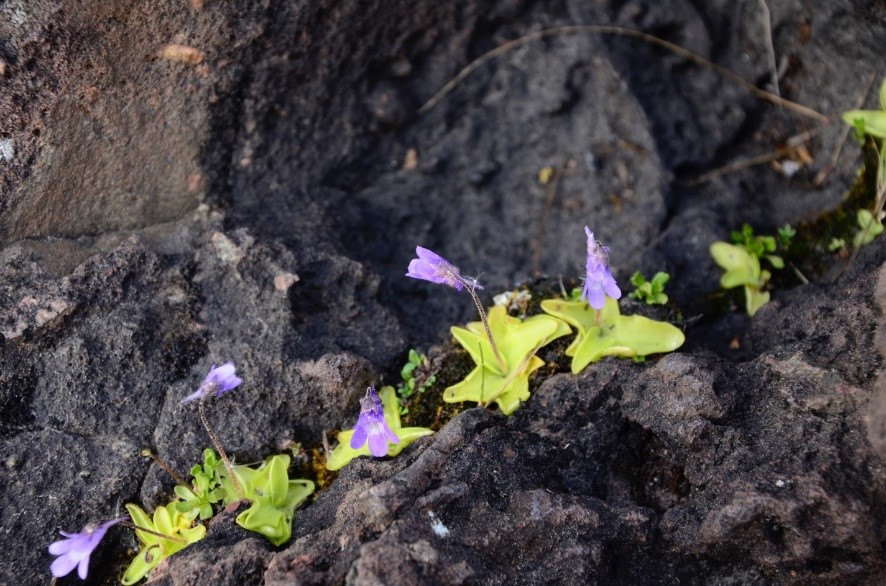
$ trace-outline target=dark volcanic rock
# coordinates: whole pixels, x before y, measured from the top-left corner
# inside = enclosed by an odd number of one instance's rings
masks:
[[[236,461],[251,462],[294,445],[319,450],[330,431],[352,425],[364,386],[395,380],[409,346],[429,347],[474,311],[465,296],[402,277],[416,244],[430,247],[481,279],[491,294],[540,273],[562,277],[566,288],[583,270],[585,224],[611,248],[613,269],[625,289],[633,270],[671,272],[668,293],[688,326],[682,351],[640,363],[607,359],[573,377],[556,350],[545,350],[551,363],[531,381],[531,400],[511,417],[471,407],[393,460],[357,459],[297,514],[292,541],[277,549],[233,524],[234,512],[213,519],[206,539],[170,558],[151,577],[158,584],[471,584],[878,583],[886,580],[886,385],[883,364],[886,238],[867,246],[840,280],[786,281],[753,319],[711,303],[720,275],[707,248],[747,220],[762,234],[839,205],[857,173],[857,147],[845,145],[825,182],[816,183],[844,129],[767,104],[713,71],[640,41],[617,35],[560,34],[520,45],[479,67],[427,114],[416,110],[466,64],[522,35],[577,22],[635,27],[684,46],[762,87],[772,83],[761,2],[683,0],[549,3],[530,0],[175,2],[12,1],[0,3],[0,246],[0,533],[5,550],[0,584],[46,584],[54,533],[115,516],[127,501],[152,507],[171,498],[172,479],[138,453],[148,447],[184,474],[209,443],[193,404],[180,404],[214,364],[234,360],[245,384],[208,404],[208,417]],[[864,99],[865,81],[879,67],[886,27],[873,2],[787,0],[769,5],[780,94],[832,116]],[[810,163],[790,178],[760,165],[693,184],[698,175],[775,148],[807,129]],[[116,582],[135,546],[129,530],[116,526],[91,560],[91,582]],[[539,182],[542,167],[554,169],[553,182]],[[454,355],[442,344],[434,364]]]

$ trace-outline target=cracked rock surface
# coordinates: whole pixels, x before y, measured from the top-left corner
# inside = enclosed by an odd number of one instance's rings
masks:
[[[298,444],[320,448],[325,433],[353,425],[365,386],[395,381],[410,347],[448,349],[448,326],[475,318],[467,297],[403,277],[417,243],[437,251],[497,293],[540,274],[573,282],[584,266],[584,225],[611,247],[613,272],[625,290],[632,272],[669,271],[668,295],[690,318],[683,349],[642,363],[607,358],[581,373],[533,377],[531,399],[512,416],[468,406],[433,436],[422,438],[393,460],[356,459],[296,514],[292,540],[278,549],[233,523],[233,511],[214,517],[205,539],[163,562],[150,577],[154,584],[475,584],[880,583],[886,580],[886,379],[882,367],[886,346],[886,239],[865,247],[845,275],[788,281],[752,319],[730,309],[702,316],[721,276],[707,248],[746,221],[763,233],[817,217],[839,205],[858,174],[858,147],[850,142],[837,152],[843,129],[760,101],[717,73],[645,43],[615,35],[556,35],[517,47],[480,67],[424,116],[417,109],[470,61],[521,35],[568,24],[604,24],[641,29],[698,53],[763,88],[771,79],[760,3],[754,0],[550,2],[522,0],[255,2],[96,3],[77,0],[0,2],[0,467],[0,584],[47,584],[55,533],[116,516],[128,502],[154,507],[171,499],[172,479],[139,453],[147,447],[184,473],[209,444],[193,404],[181,405],[213,365],[233,360],[245,384],[206,406],[224,446],[240,462],[252,462]],[[833,117],[861,102],[872,107],[866,79],[881,80],[886,11],[874,0],[768,2],[781,95]],[[790,178],[766,165],[694,182],[700,175],[775,148],[808,129],[810,162]],[[116,526],[91,558],[90,583],[116,583],[135,548],[131,532]],[[812,184],[836,151],[836,164],[823,183]],[[541,168],[552,167],[553,182],[539,182]]]

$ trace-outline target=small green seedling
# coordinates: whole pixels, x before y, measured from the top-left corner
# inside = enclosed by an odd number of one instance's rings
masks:
[[[745,293],[747,315],[752,316],[770,300],[770,293],[763,290],[772,275],[769,271],[761,269],[759,258],[749,252],[743,247],[723,242],[714,242],[710,248],[710,252],[716,263],[725,271],[720,280],[721,287],[727,289],[742,286]]]
[[[436,382],[436,375],[429,372],[430,370],[430,363],[426,355],[420,353],[414,349],[410,349],[408,356],[408,360],[401,370],[401,377],[403,381],[396,389],[397,394],[400,398],[401,414],[407,413],[408,409],[407,402],[417,393],[423,393]]]
[[[158,506],[151,517],[139,506],[132,504],[125,505],[134,524],[149,531],[157,532],[177,539],[165,539],[154,534],[136,530],[136,535],[142,547],[127,569],[120,582],[128,586],[134,584],[143,578],[164,559],[203,538],[206,533],[206,527],[201,524],[193,525],[193,521],[178,511],[175,501],[167,506]]]
[[[387,456],[393,457],[397,455],[417,439],[435,433],[431,429],[419,427],[402,427],[401,416],[401,408],[393,387],[385,386],[378,393],[382,403],[385,421],[400,441],[396,444],[389,444]],[[350,448],[350,441],[354,434],[354,428],[337,433],[338,444],[329,456],[326,463],[326,469],[333,471],[339,470],[355,458],[362,456],[371,456],[370,449],[367,441],[358,449]]]
[[[846,247],[846,242],[844,238],[839,238],[833,237],[826,247],[829,252],[835,252],[842,249]]]
[[[755,236],[752,228],[748,223],[744,223],[741,231],[731,231],[731,238],[733,243],[742,247],[750,254],[759,259],[765,259],[770,263],[773,268],[780,269],[784,268],[784,263],[781,257],[771,254],[776,251],[777,243],[775,237],[769,236]]]
[[[778,229],[778,245],[784,250],[788,250],[797,231],[789,224],[784,224],[786,225]]]
[[[778,248],[787,249],[796,233],[790,224],[778,229],[778,238],[770,236],[755,236],[751,226],[745,223],[741,230],[731,232],[732,244],[724,242],[716,242],[711,245],[710,252],[715,261],[725,272],[720,281],[722,288],[727,289],[742,286],[745,292],[746,308],[748,315],[752,316],[770,300],[770,293],[765,288],[771,277],[771,273],[761,268],[761,260],[766,260],[773,269],[782,269],[785,265],[782,257],[772,254]]]
[[[224,494],[220,487],[220,479],[218,473],[221,463],[213,449],[205,449],[204,454],[204,462],[202,466],[198,464],[191,468],[190,473],[194,480],[191,487],[180,485],[176,486],[174,490],[180,500],[174,503],[175,508],[187,518],[192,521],[199,515],[200,520],[206,520],[213,516],[213,504],[223,500]]]
[[[868,209],[862,209],[857,211],[857,222],[859,226],[859,231],[855,236],[853,243],[856,249],[871,243],[877,236],[883,233],[884,227],[882,222],[883,216],[882,211],[879,217],[875,217]]]
[[[572,289],[569,293],[562,295],[566,301],[577,301],[581,300],[583,290],[580,286]]]
[[[542,347],[554,340],[569,333],[569,327],[560,320],[547,315],[536,315],[523,320],[509,316],[504,306],[498,305],[488,311],[489,327],[504,359],[504,370],[494,359],[482,322],[471,322],[464,328],[453,326],[451,331],[457,342],[465,348],[476,364],[475,368],[460,382],[444,390],[443,399],[447,402],[473,401],[486,406],[495,401],[504,414],[511,415],[530,395],[528,381],[529,375],[545,363],[534,354]]]
[[[884,80],[879,90],[879,110],[853,110],[843,114],[843,119],[855,129],[856,137],[863,143],[866,135],[872,136],[874,146],[878,154],[876,181],[876,203],[873,211],[862,209],[857,212],[857,222],[860,228],[853,241],[854,247],[857,249],[872,242],[874,238],[883,232],[884,228],[882,223],[884,202],[886,198],[886,80]]]
[[[680,329],[670,324],[649,319],[643,316],[621,316],[617,300],[607,297],[605,305],[598,313],[584,301],[546,300],[541,303],[542,310],[576,328],[577,336],[564,353],[572,358],[571,370],[575,374],[581,372],[588,364],[598,361],[607,356],[615,356],[642,360],[647,355],[674,351],[685,343],[685,336]]]
[[[239,514],[236,519],[237,524],[245,529],[259,533],[275,546],[279,546],[290,540],[295,509],[314,492],[315,486],[310,480],[289,479],[288,470],[290,459],[289,455],[274,455],[265,460],[257,469],[246,466],[235,466],[234,470],[243,487],[246,498],[252,504],[247,510]],[[218,468],[221,479],[221,485],[225,495],[224,500],[226,505],[236,502],[239,498],[225,468]]]
[[[635,272],[631,279],[631,283],[635,286],[635,290],[629,294],[629,297],[650,305],[665,305],[668,301],[668,297],[664,292],[665,285],[669,281],[670,277],[668,273],[664,272],[657,272],[653,277],[651,281],[647,281],[641,272]]]

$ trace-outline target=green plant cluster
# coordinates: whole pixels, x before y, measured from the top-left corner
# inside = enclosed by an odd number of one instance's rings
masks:
[[[476,366],[464,380],[444,390],[444,402],[474,401],[484,406],[495,402],[504,414],[510,415],[530,396],[528,380],[530,375],[545,364],[536,354],[542,347],[572,332],[571,326],[577,330],[577,335],[565,352],[572,360],[572,373],[579,373],[590,364],[609,356],[632,358],[673,351],[681,346],[685,340],[684,333],[673,325],[639,316],[621,316],[616,299],[607,298],[605,308],[598,312],[583,301],[548,299],[541,302],[543,313],[522,320],[509,316],[503,306],[496,306],[489,310],[489,326],[508,367],[504,371],[491,357],[491,350],[481,322],[470,322],[466,328],[452,327],[451,331],[456,340],[470,355]]]
[[[409,412],[408,404],[416,393],[422,394],[436,382],[436,375],[430,371],[430,362],[427,356],[419,353],[416,349],[409,349],[407,362],[402,368],[400,374],[403,382],[397,386],[396,392],[400,400],[401,415]]]
[[[166,539],[152,533],[135,530],[141,548],[124,574],[121,582],[126,585],[134,584],[143,578],[164,559],[203,538],[207,532],[205,522],[216,513],[219,506],[237,502],[239,498],[225,467],[212,449],[205,449],[202,463],[191,468],[192,483],[188,485],[177,485],[174,489],[177,498],[166,505],[156,507],[151,516],[136,504],[127,504],[126,508],[136,527],[163,534],[173,539]],[[236,466],[234,470],[250,504],[249,508],[237,516],[236,522],[245,529],[259,533],[276,547],[290,540],[295,509],[314,492],[314,483],[308,480],[289,479],[288,470],[290,459],[289,455],[275,455],[268,458],[257,467]]]
[[[854,238],[853,245],[857,249],[868,244],[884,231],[883,221],[884,217],[883,209],[886,202],[886,80],[884,80],[879,91],[879,110],[854,110],[843,113],[843,120],[853,127],[856,137],[861,143],[870,138],[877,153],[876,185],[875,186],[876,198],[873,210],[862,209],[857,212],[857,222],[859,229]]]
[[[129,586],[141,580],[155,567],[166,558],[203,538],[206,533],[206,526],[202,524],[195,524],[178,510],[174,502],[169,505],[156,507],[151,516],[136,504],[129,504],[125,506],[134,524],[138,527],[169,536],[174,539],[162,538],[155,534],[136,530],[136,535],[141,548],[125,572],[121,580],[123,584]]]
[[[635,288],[633,292],[629,293],[629,297],[645,303],[649,305],[665,305],[668,301],[668,297],[664,292],[664,288],[670,278],[669,273],[658,271],[649,282],[647,281],[643,274],[639,272],[635,272],[630,279]]]
[[[725,289],[740,287],[744,288],[746,311],[751,317],[770,300],[770,293],[766,288],[772,275],[769,270],[762,268],[761,260],[765,260],[772,269],[780,270],[784,268],[785,264],[781,256],[774,254],[778,249],[787,250],[796,232],[791,226],[787,225],[779,229],[777,238],[773,236],[755,235],[752,227],[745,223],[740,231],[732,231],[731,238],[733,243],[715,242],[710,247],[710,252],[715,262],[725,271],[720,280],[721,287]]]
[[[244,489],[247,500],[252,504],[236,517],[236,522],[245,529],[262,534],[276,547],[290,540],[295,509],[314,492],[315,487],[313,481],[298,479],[290,479],[287,472],[291,458],[287,455],[274,455],[265,460],[259,467],[235,466],[234,471]],[[225,468],[221,467],[218,471],[225,506],[231,504],[239,499]]]

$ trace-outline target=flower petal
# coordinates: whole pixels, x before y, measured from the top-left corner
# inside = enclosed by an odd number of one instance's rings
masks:
[[[400,439],[391,429],[386,423],[384,429],[387,441],[393,444],[400,444]]]
[[[420,246],[416,246],[416,252],[417,256],[422,260],[433,265],[434,264],[444,263],[449,264],[446,260],[432,251]]]
[[[79,559],[70,554],[66,554],[55,559],[50,566],[50,570],[53,576],[57,578],[63,577],[70,573],[79,562]]]
[[[88,572],[88,566],[90,559],[90,552],[80,560],[78,567],[78,574],[81,579],[84,580],[87,578]]]
[[[442,282],[430,265],[424,261],[419,259],[413,259],[408,266],[408,271],[406,276],[414,278],[436,282]]]
[[[350,447],[356,450],[360,449],[366,443],[369,431],[367,423],[361,417],[354,429],[354,433],[350,441]]]
[[[211,377],[216,381],[222,381],[235,375],[236,368],[232,361],[212,369],[209,375]]]
[[[435,283],[447,285],[462,291],[464,285],[461,281],[459,269],[435,253],[425,248],[418,246],[416,250],[418,258],[411,261],[408,267],[407,277],[425,280]]]
[[[236,367],[232,362],[228,362],[212,370],[207,377],[207,381],[213,382],[219,389],[214,393],[217,396],[225,392],[232,390],[241,384],[243,380],[235,375]]]
[[[200,389],[182,399],[180,403],[185,403],[190,401],[197,400],[201,398],[203,394],[203,386]]]
[[[621,291],[611,274],[606,276],[609,278],[604,279],[602,285],[605,292],[608,296],[614,299],[619,299],[622,295]]]
[[[585,290],[583,296],[592,308],[599,310],[605,306],[605,297],[603,289],[598,284],[595,283],[591,284],[586,284]]]
[[[73,549],[75,545],[77,540],[68,538],[70,539],[59,540],[50,544],[48,550],[50,554],[55,555],[61,555],[65,554],[69,552]]]
[[[387,453],[388,443],[384,428],[377,424],[370,430],[369,437],[369,448],[373,456],[378,457],[384,457]]]

